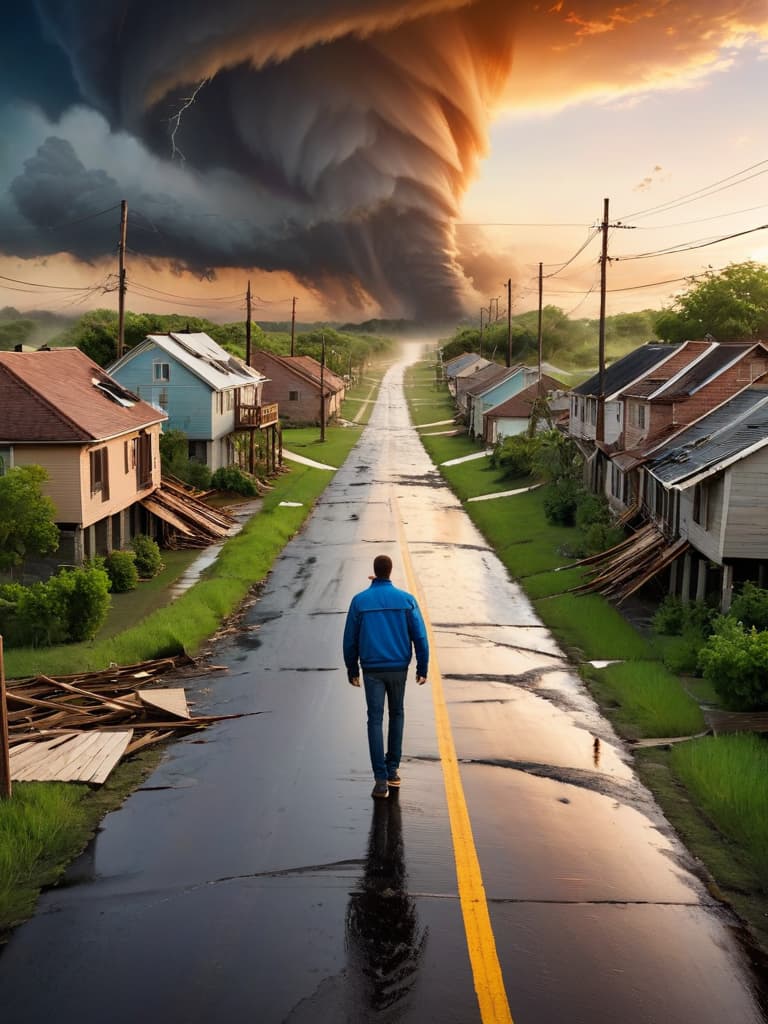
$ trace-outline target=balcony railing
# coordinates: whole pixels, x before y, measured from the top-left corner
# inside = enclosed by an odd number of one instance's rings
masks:
[[[236,408],[236,429],[251,427],[256,428],[263,428],[278,423],[278,402],[260,405],[250,405],[238,404]]]

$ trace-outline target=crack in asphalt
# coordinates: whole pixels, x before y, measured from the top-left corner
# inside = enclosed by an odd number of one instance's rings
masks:
[[[582,769],[551,765],[528,761],[521,761],[502,759],[458,758],[460,764],[487,766],[522,772],[535,777],[549,779],[565,785],[569,785],[595,792],[601,795],[609,796],[621,802],[626,802],[628,796],[632,796],[634,805],[643,804],[650,805],[654,802],[638,781],[631,780],[623,784],[604,776]]]
[[[488,644],[494,647],[526,653],[529,653],[553,659],[563,663],[568,661],[567,657],[562,653],[554,654],[540,649],[527,647],[517,644],[508,643],[475,634],[458,632],[453,635],[465,638]]]

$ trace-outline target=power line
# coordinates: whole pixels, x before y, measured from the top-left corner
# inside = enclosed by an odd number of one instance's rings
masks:
[[[768,229],[768,224],[764,224],[754,228],[706,240],[699,240],[695,243],[682,243],[659,250],[619,257],[611,257],[615,261],[625,261],[642,259],[690,251],[706,247]]]
[[[6,276],[0,274],[0,280],[10,282],[21,285],[26,285],[32,288],[43,289],[63,290],[71,292],[84,291],[96,286],[91,285],[87,286],[66,286],[46,284],[21,280]]]
[[[658,212],[666,212],[670,209],[702,199],[737,185],[768,172],[768,167],[762,170],[743,178],[749,172],[768,164],[768,159],[764,159],[743,169],[703,187],[668,201],[649,208],[624,215],[621,219],[634,219],[651,215]]]

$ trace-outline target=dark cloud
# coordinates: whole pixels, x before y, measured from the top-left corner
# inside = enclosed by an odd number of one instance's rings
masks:
[[[510,0],[219,0],[36,0],[47,46],[56,41],[58,75],[66,68],[61,105],[79,96],[93,120],[73,118],[70,134],[51,125],[46,142],[38,136],[7,181],[12,207],[0,201],[0,244],[5,252],[35,256],[64,250],[86,260],[114,253],[115,237],[98,219],[81,219],[123,196],[130,202],[130,246],[141,254],[208,276],[217,266],[289,271],[308,286],[361,305],[373,298],[387,314],[443,319],[460,314],[475,286],[487,289],[499,268],[464,238],[458,254],[454,226],[462,196],[487,145],[487,121],[501,99],[518,106],[565,103],[585,95],[650,88],[655,76],[669,82],[669,69],[692,80],[717,59],[720,47],[768,29],[766,0],[669,0],[646,9],[632,1],[592,0],[542,4]],[[65,235],[49,225],[78,220]],[[656,168],[638,187],[647,188],[659,176]],[[102,131],[102,152],[93,142]]]
[[[155,189],[150,172],[142,181],[135,168],[104,171],[80,155],[88,140],[47,139],[14,180],[9,191],[30,226],[71,220],[125,196],[133,213],[130,245],[148,257],[166,257],[201,274],[213,267],[255,266],[265,270],[288,270],[312,289],[335,284],[350,302],[372,298],[388,313],[441,318],[459,315],[470,287],[457,261],[453,227],[461,195],[484,147],[487,112],[505,76],[495,79],[491,69],[510,65],[512,28],[508,19],[499,23],[495,0],[336,0],[321,11],[307,0],[243,5],[239,0],[164,2],[104,2],[95,7],[85,0],[38,0],[47,31],[67,54],[83,97],[108,120],[112,131],[132,134],[159,162],[172,165],[205,205],[206,219],[164,190]],[[85,222],[69,234],[67,249],[85,260],[114,250],[100,224]],[[42,253],[62,242],[44,233],[35,237]]]

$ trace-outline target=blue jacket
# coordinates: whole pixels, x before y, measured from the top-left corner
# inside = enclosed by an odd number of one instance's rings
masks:
[[[429,652],[426,628],[416,601],[412,595],[395,587],[389,580],[374,579],[368,589],[356,595],[350,605],[345,625],[343,644],[344,660],[350,679],[359,676],[358,660],[364,670],[398,671],[408,669],[414,647],[416,655],[416,668],[418,677],[427,677]]]

